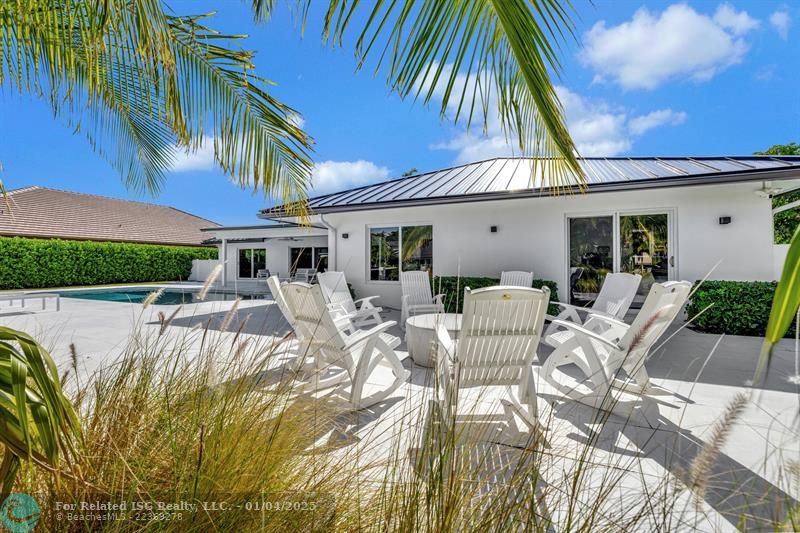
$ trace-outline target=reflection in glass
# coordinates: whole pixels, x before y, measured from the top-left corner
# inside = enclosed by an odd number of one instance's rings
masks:
[[[600,216],[597,217],[573,218],[569,220],[570,277],[570,303],[577,305],[586,305],[595,300],[600,290],[606,274],[613,270],[613,216]]]
[[[397,227],[391,228],[371,228],[370,233],[370,280],[385,281],[395,281],[399,280],[399,232]]]
[[[266,268],[266,249],[253,249],[252,252],[252,277],[256,277],[258,271]]]
[[[290,248],[290,275],[294,276],[298,268],[307,269],[313,268],[313,248],[304,247],[300,248],[297,248]]]
[[[407,226],[402,228],[402,271],[415,271],[419,270],[431,272],[432,266],[432,226]]]
[[[668,216],[665,212],[660,214],[630,215],[620,216],[620,269],[624,272],[641,274],[642,278],[637,295],[637,301],[642,301],[650,289],[653,283],[667,281],[669,277],[668,234]]]
[[[239,278],[252,278],[252,249],[239,249],[238,261],[239,269]]]
[[[315,257],[315,267],[318,272],[323,272],[327,271],[328,265],[328,247],[317,247],[314,249]]]

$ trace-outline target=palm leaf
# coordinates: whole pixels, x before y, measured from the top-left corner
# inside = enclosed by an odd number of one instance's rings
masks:
[[[571,4],[560,0],[389,0],[367,4],[358,0],[330,0],[324,18],[323,39],[341,46],[345,36],[355,24],[361,27],[355,31],[355,46],[358,69],[363,69],[370,57],[375,57],[375,73],[385,66],[389,86],[402,97],[420,98],[427,105],[435,98],[441,98],[440,114],[471,124],[477,119],[485,129],[496,114],[507,138],[515,137],[518,149],[524,154],[541,157],[539,171],[555,188],[573,181],[574,176],[583,184],[583,173],[578,163],[576,148],[566,127],[562,108],[551,81],[551,75],[557,75],[561,67],[557,58],[557,46],[564,38],[572,35],[574,29],[570,20]],[[267,19],[276,2],[253,0],[253,6],[257,20]],[[306,13],[311,2],[298,0],[293,3]]]
[[[75,457],[77,445],[81,437],[81,428],[77,415],[62,389],[55,365],[50,355],[27,334],[0,326],[0,442],[4,445],[3,460],[0,464],[0,499],[10,492],[20,460],[30,460],[42,465],[57,467],[62,459]]]
[[[784,337],[796,315],[800,304],[800,227],[798,227],[791,240],[784,264],[782,274],[775,291],[765,336],[765,340],[756,374],[757,379],[763,377],[764,373],[768,368],[774,346]]]
[[[213,143],[218,165],[240,185],[279,196],[284,202],[302,206],[311,169],[309,151],[313,142],[295,123],[296,111],[273,98],[266,89],[270,82],[253,74],[255,53],[230,47],[243,36],[223,35],[199,23],[208,16],[179,17],[165,14],[163,3],[157,0],[92,2],[84,0],[29,0],[0,3],[0,83],[22,93],[31,93],[47,99],[56,115],[77,131],[84,131],[93,149],[111,162],[130,188],[156,193],[173,164],[177,148],[195,152],[204,142]]]

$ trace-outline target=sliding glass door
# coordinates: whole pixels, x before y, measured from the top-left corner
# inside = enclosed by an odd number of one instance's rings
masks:
[[[641,304],[653,283],[666,281],[673,278],[675,252],[671,247],[673,231],[674,215],[671,210],[635,213],[619,212],[594,216],[577,216],[568,218],[569,282],[569,300],[576,305],[588,305],[595,299],[608,272],[620,272],[637,273],[643,277],[634,305]]]
[[[238,277],[241,279],[252,279],[256,278],[258,271],[266,268],[266,250],[259,248],[243,248],[238,250]]]
[[[670,277],[669,228],[669,216],[666,212],[653,214],[619,215],[619,246],[620,252],[619,271],[640,274],[642,279],[635,302],[643,302],[653,283],[668,281]]]
[[[598,216],[592,217],[570,218],[569,223],[569,252],[570,256],[569,273],[570,303],[577,305],[585,305],[595,300],[606,274],[613,270],[614,222],[614,216]]]

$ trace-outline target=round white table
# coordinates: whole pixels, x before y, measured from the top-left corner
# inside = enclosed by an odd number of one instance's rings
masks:
[[[407,319],[406,324],[406,343],[411,357],[416,364],[428,367],[434,366],[436,361],[433,343],[436,329],[440,323],[446,328],[452,339],[457,339],[462,324],[462,315],[457,313],[418,314]]]

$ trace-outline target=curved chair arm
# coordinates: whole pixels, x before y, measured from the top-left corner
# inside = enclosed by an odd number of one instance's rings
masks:
[[[578,312],[585,312],[589,313],[593,311],[591,308],[570,304],[563,302],[551,302],[558,306],[565,309],[572,309]]]
[[[458,394],[453,392],[452,379],[451,373],[458,371],[455,350],[455,345],[443,323],[439,323],[436,328],[435,332],[436,346],[436,360],[437,372],[439,380],[439,387],[440,399],[444,401],[445,413],[450,414],[450,407],[454,402],[454,398],[450,398],[452,394]]]
[[[553,321],[553,324],[571,330],[577,334],[594,340],[614,350],[623,350],[620,346],[612,341],[576,323],[558,319]]]
[[[359,344],[368,340],[373,337],[379,336],[381,333],[385,332],[397,323],[394,321],[386,321],[368,330],[360,330],[348,337],[343,349],[348,350]]]
[[[443,308],[442,304],[418,304],[414,305],[408,305],[407,307],[408,311],[413,312],[420,315],[420,312],[428,312],[432,313],[441,312]],[[410,312],[408,316],[411,316]]]
[[[380,297],[380,295],[376,295],[372,296],[366,297],[355,300],[354,299],[354,303],[360,308],[367,308],[374,307],[371,301]]]
[[[628,329],[630,325],[610,315],[603,313],[599,313],[595,311],[589,314],[589,319],[593,319],[602,321],[612,326],[616,326],[621,327]]]

